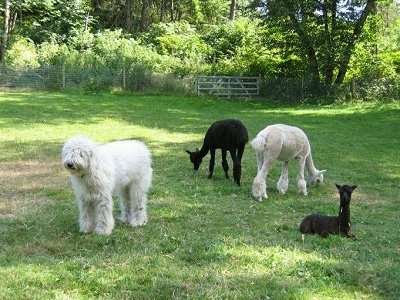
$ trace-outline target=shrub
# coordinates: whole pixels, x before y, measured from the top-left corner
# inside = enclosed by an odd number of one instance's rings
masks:
[[[5,62],[7,67],[13,69],[24,69],[35,68],[39,66],[38,57],[34,43],[28,39],[22,38],[14,41],[10,48],[6,53]]]

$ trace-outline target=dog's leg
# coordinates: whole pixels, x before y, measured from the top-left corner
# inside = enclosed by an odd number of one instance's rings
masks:
[[[88,202],[84,199],[79,197],[78,201],[79,217],[79,224],[80,232],[87,233],[93,231],[94,227],[94,209],[90,202]]]
[[[147,196],[145,192],[143,190],[139,189],[132,189],[130,195],[131,196],[130,203],[131,207],[129,220],[128,220],[130,225],[133,226],[141,226],[146,224],[148,220],[147,215]]]
[[[111,234],[112,230],[114,226],[114,220],[112,211],[113,209],[113,204],[111,195],[107,196],[109,197],[101,197],[95,209],[96,211],[96,224],[95,229],[94,231],[99,234],[107,234],[105,235]]]
[[[121,213],[120,220],[125,223],[126,222],[128,222],[129,218],[130,214],[131,216],[130,205],[130,197],[129,190],[130,189],[126,188],[118,194],[120,202],[120,207]]]
[[[148,174],[143,175],[138,181],[133,181],[129,187],[130,195],[130,200],[129,202],[131,206],[130,209],[130,215],[128,221],[131,226],[141,226],[146,224],[148,220],[147,211],[147,194],[149,189],[151,185],[152,171],[146,173]]]

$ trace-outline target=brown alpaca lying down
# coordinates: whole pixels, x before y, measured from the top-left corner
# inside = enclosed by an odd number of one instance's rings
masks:
[[[345,236],[349,238],[355,239],[355,236],[351,233],[350,218],[350,205],[351,195],[354,190],[357,186],[355,185],[351,186],[345,185],[341,186],[336,183],[336,187],[338,188],[340,196],[340,207],[338,216],[330,216],[315,214],[309,215],[304,218],[300,225],[300,231],[303,235],[304,240],[304,234],[317,234],[323,237],[326,237],[331,234],[340,234]]]

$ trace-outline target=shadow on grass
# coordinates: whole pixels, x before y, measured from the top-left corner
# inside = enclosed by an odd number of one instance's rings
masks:
[[[1,221],[4,230],[1,236],[1,263],[4,274],[28,268],[37,275],[22,272],[12,282],[22,281],[31,288],[39,287],[44,280],[48,291],[63,290],[67,292],[78,288],[80,296],[121,295],[122,289],[129,293],[151,297],[186,296],[197,297],[202,295],[227,297],[232,296],[308,298],[312,296],[345,297],[349,294],[370,297],[374,294],[365,284],[364,275],[371,276],[379,262],[368,259],[368,268],[357,259],[352,258],[353,253],[359,252],[358,245],[347,239],[336,237],[323,240],[315,237],[308,238],[308,245],[301,245],[296,228],[287,228],[280,232],[273,229],[277,213],[261,205],[235,201],[235,207],[227,206],[232,199],[215,204],[211,198],[200,203],[191,198],[173,209],[173,203],[163,205],[156,198],[156,203],[150,206],[150,223],[145,227],[131,228],[118,222],[111,236],[78,233],[77,220],[77,210],[73,201],[60,201],[48,203],[36,211],[34,215],[28,213],[21,219]],[[342,253],[344,247],[348,255],[337,260],[332,252]],[[259,219],[261,215],[268,216],[261,226]],[[376,288],[388,289],[385,282]],[[277,209],[283,209],[283,205],[276,205]],[[381,267],[379,272],[386,273]]]
[[[0,218],[0,263],[4,268],[0,274],[15,278],[10,281],[0,281],[0,286],[10,291],[20,288],[27,282],[31,292],[46,285],[52,294],[60,290],[79,297],[114,296],[118,298],[180,298],[230,298],[254,298],[271,297],[275,298],[346,297],[353,296],[378,298],[382,295],[396,298],[397,276],[398,257],[396,224],[398,203],[390,200],[398,194],[396,182],[400,166],[396,163],[400,142],[398,130],[400,123],[399,110],[374,108],[357,111],[331,107],[326,108],[297,106],[280,107],[266,103],[155,96],[85,96],[50,94],[14,94],[1,101],[0,122],[17,131],[24,125],[39,130],[38,125],[65,126],[72,124],[92,124],[98,131],[97,136],[101,137],[106,127],[102,120],[116,120],[125,126],[138,125],[149,130],[139,136],[151,147],[153,154],[154,180],[149,197],[149,225],[139,228],[131,228],[118,222],[111,236],[83,235],[78,232],[76,204],[65,173],[58,163],[64,137],[48,135],[22,141],[4,137],[0,154],[9,162],[1,162],[2,171],[0,180],[8,185],[3,197],[10,199],[15,195],[23,212],[9,218]],[[268,182],[270,200],[260,203],[251,200],[250,187],[256,170],[254,154],[249,146],[245,150],[242,188],[236,187],[232,180],[225,180],[221,169],[219,152],[213,180],[206,179],[208,159],[204,161],[200,172],[194,173],[184,149],[200,146],[206,130],[214,120],[232,117],[240,118],[248,128],[251,138],[267,125],[273,123],[286,123],[303,127],[311,140],[316,167],[328,169],[327,180],[323,186],[311,189],[308,198],[299,197],[295,183],[296,164],[290,164],[290,190],[285,196],[279,196],[274,188],[280,172],[279,164],[275,164]],[[337,211],[337,193],[332,192],[335,181],[360,185],[361,197],[353,202],[354,219],[359,229],[360,241],[354,242],[338,237],[324,239],[309,237],[303,246],[297,228],[298,222],[313,209],[323,212]],[[368,203],[361,203],[366,196],[372,197]],[[382,195],[383,200],[376,202],[376,195]],[[186,139],[181,138],[192,134],[196,135]],[[380,254],[370,253],[375,248]],[[113,216],[119,215],[117,207]]]

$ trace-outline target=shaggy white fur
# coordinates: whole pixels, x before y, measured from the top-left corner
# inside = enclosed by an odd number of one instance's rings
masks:
[[[117,141],[98,146],[94,141],[82,136],[76,136],[69,139],[62,148],[62,164],[70,174],[72,186],[76,196],[79,212],[79,226],[81,232],[89,232],[93,231],[99,234],[110,234],[114,226],[112,192],[120,198],[121,214],[121,221],[127,222],[132,226],[144,225],[148,222],[147,211],[147,195],[152,179],[151,156],[150,152],[144,143],[135,140]]]
[[[256,137],[251,143],[252,148],[256,151],[257,159],[258,171],[252,186],[252,194],[255,199],[262,202],[262,198],[268,198],[266,190],[266,178],[272,166],[273,160],[278,160],[283,161],[281,175],[277,183],[277,188],[280,194],[285,194],[288,189],[289,184],[288,175],[288,168],[289,160],[295,159],[298,160],[298,174],[297,176],[298,184],[301,194],[307,195],[307,185],[304,176],[304,169],[306,164],[309,174],[309,181],[311,184],[322,183],[326,170],[319,171],[315,167],[313,162],[309,140],[304,132],[299,128],[282,124],[274,124],[267,127],[258,133]]]

